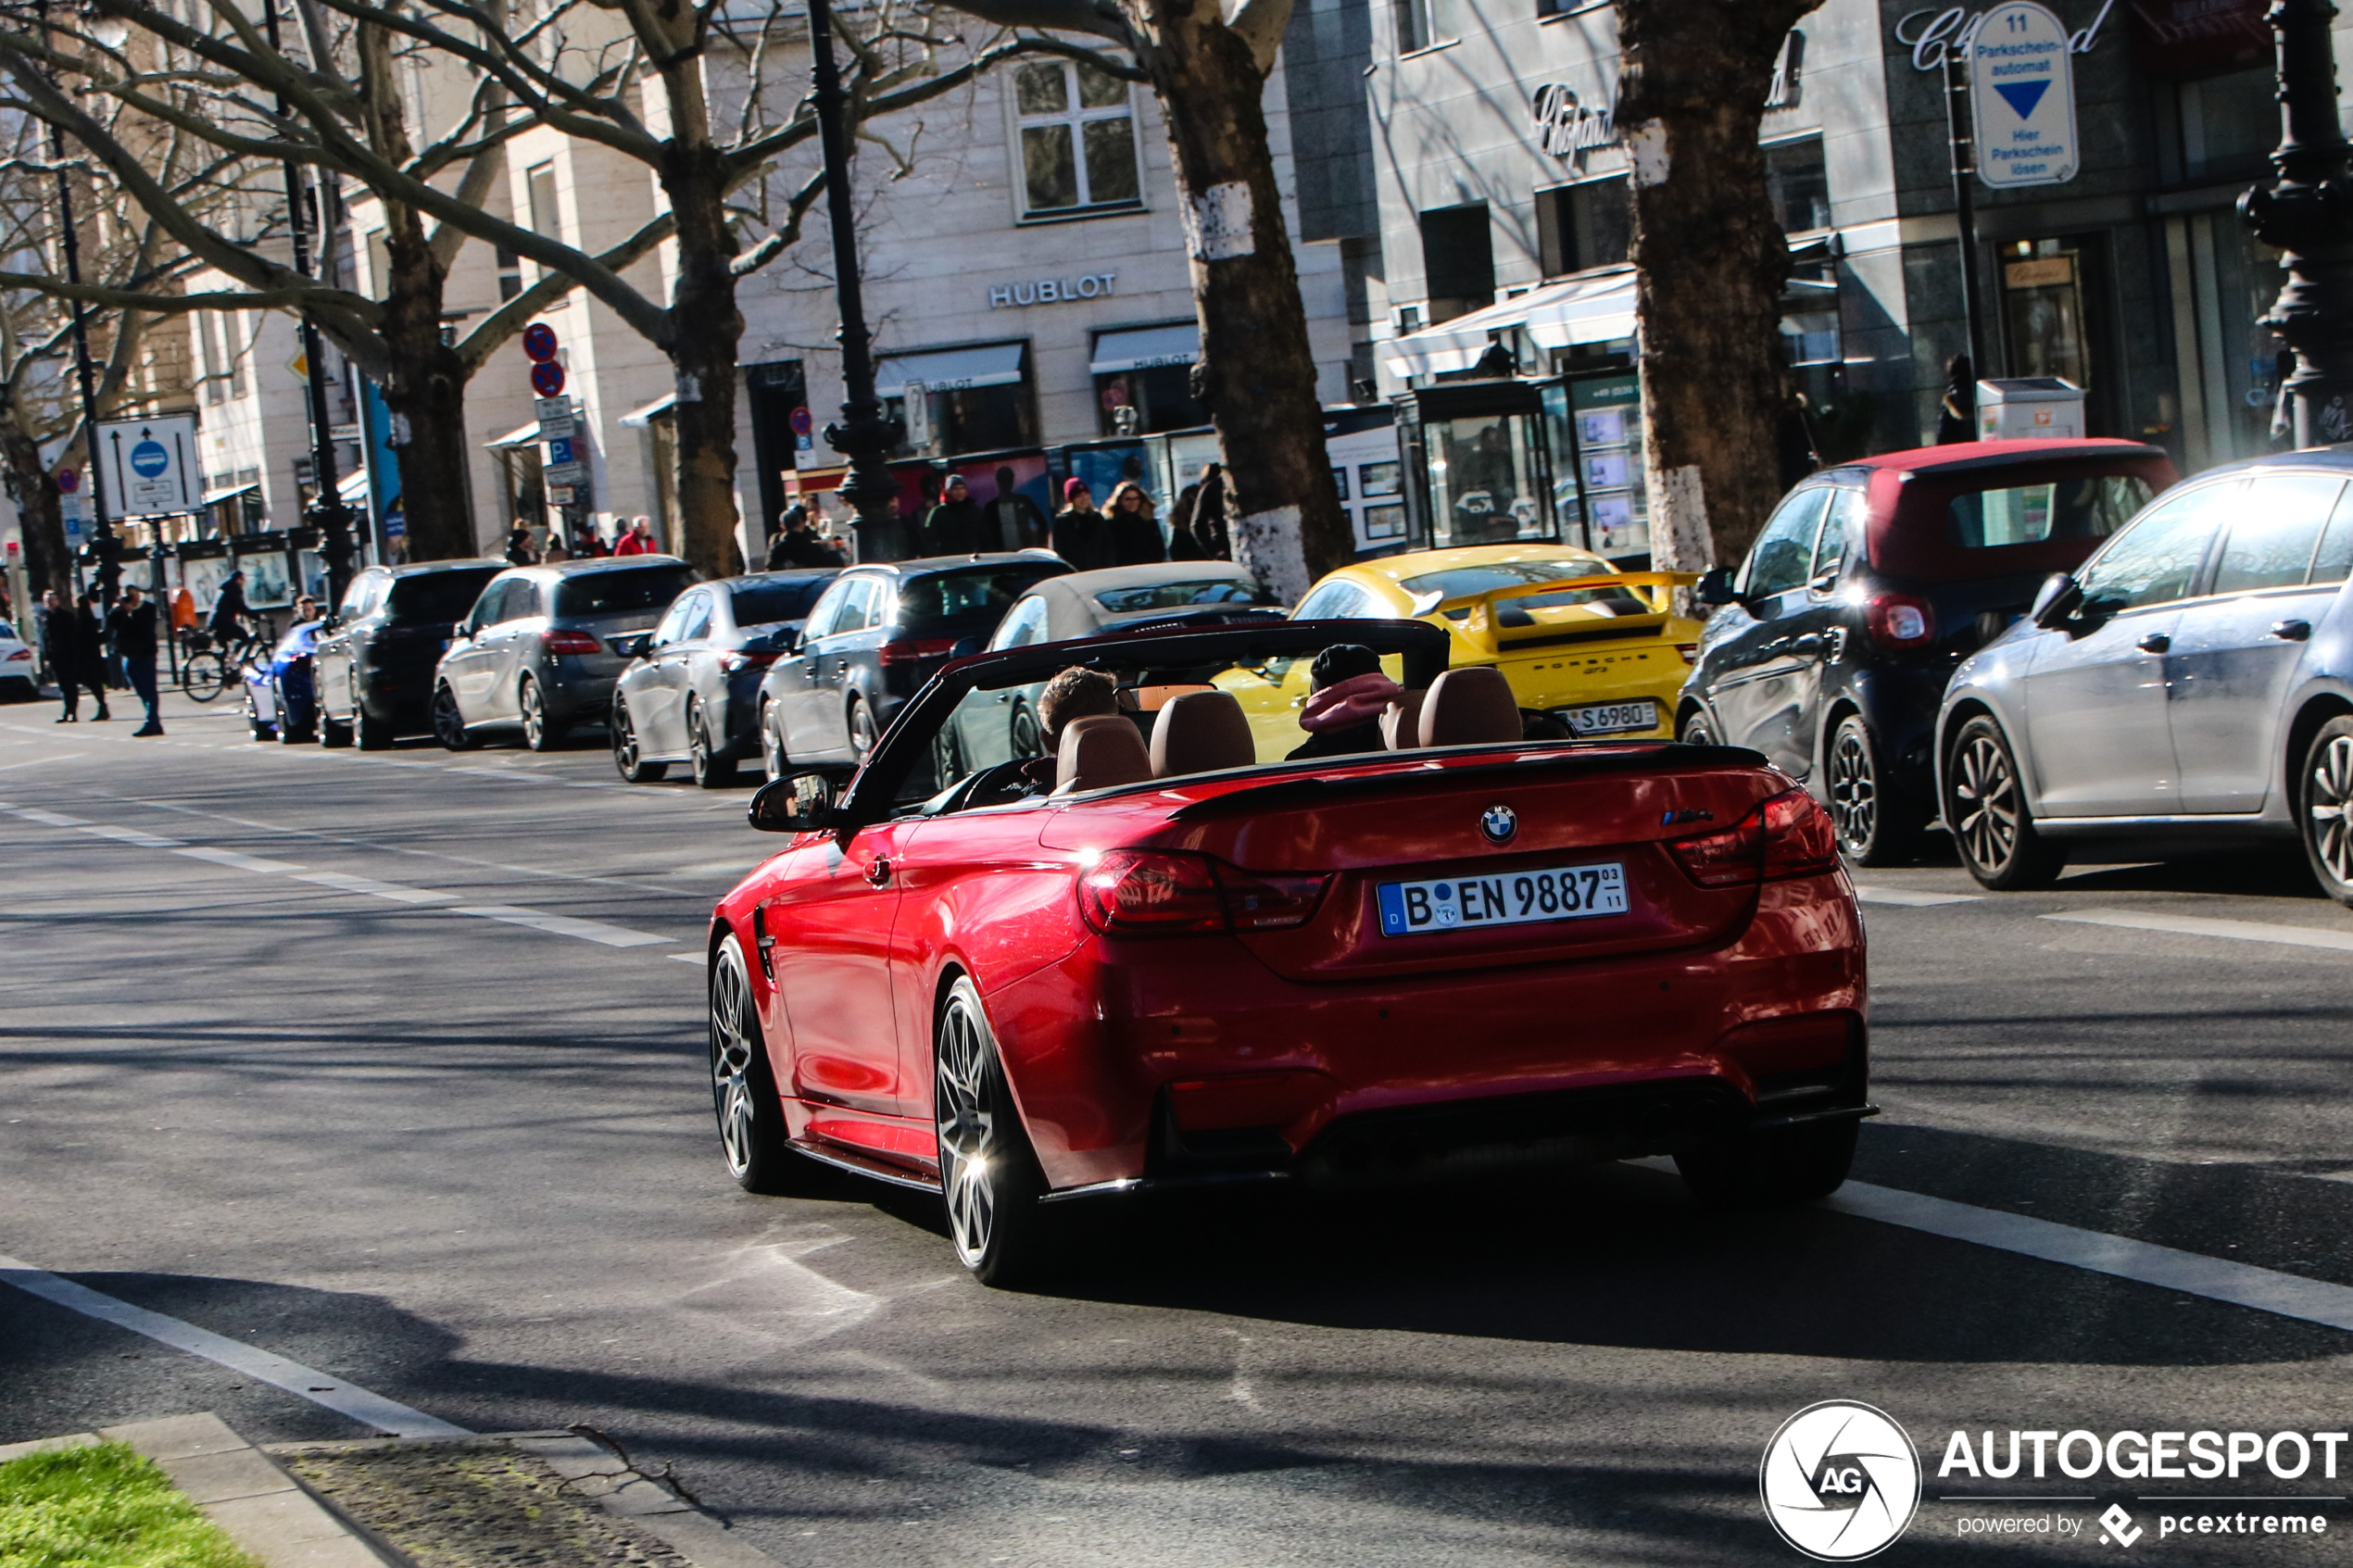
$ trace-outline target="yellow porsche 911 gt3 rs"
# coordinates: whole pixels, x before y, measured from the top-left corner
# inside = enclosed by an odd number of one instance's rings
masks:
[[[1445,628],[1453,638],[1451,667],[1491,666],[1504,672],[1522,709],[1546,714],[1570,735],[1671,737],[1676,698],[1698,649],[1700,621],[1672,613],[1672,590],[1696,581],[1695,574],[1676,572],[1621,573],[1600,558],[1567,546],[1530,544],[1484,546],[1406,553],[1350,565],[1319,580],[1291,612],[1293,620],[1418,618]],[[1289,727],[1308,695],[1308,663],[1297,660],[1238,694],[1254,726]]]

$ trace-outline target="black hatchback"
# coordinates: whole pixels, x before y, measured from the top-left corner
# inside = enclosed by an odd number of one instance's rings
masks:
[[[333,745],[354,736],[361,749],[387,748],[397,735],[428,732],[434,668],[449,641],[452,623],[468,614],[485,583],[507,567],[503,560],[460,559],[366,569],[354,577],[332,624],[317,642],[314,657],[321,733]]]
[[[1830,806],[1843,853],[1864,866],[1907,860],[1935,816],[1932,740],[1940,701],[1955,666],[2025,613],[2048,573],[2071,571],[2177,476],[2162,449],[2116,439],[1968,443],[1890,453],[1830,469],[1800,483],[1774,510],[1738,571],[1718,567],[1701,578],[1696,596],[1718,608],[1704,627],[1698,656],[1679,698],[1678,737],[1754,747]]]
[[[758,722],[766,771],[772,779],[792,764],[856,763],[862,760],[898,709],[968,640],[975,652],[1008,609],[1034,583],[1072,571],[1069,563],[1044,550],[925,558],[854,567],[836,579],[811,610],[791,656],[776,661],[761,683]]]

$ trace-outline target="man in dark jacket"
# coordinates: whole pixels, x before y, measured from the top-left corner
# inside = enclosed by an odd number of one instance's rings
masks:
[[[845,563],[838,553],[824,544],[810,527],[808,508],[797,503],[783,515],[781,531],[772,546],[766,561],[768,570],[839,568]]]
[[[1204,464],[1199,484],[1193,488],[1195,498],[1189,516],[1190,529],[1203,558],[1221,560],[1232,559],[1226,518],[1226,484],[1221,465],[1214,461]]]
[[[1048,539],[1047,521],[1039,505],[1018,489],[1014,470],[1011,466],[1000,466],[995,474],[996,486],[995,498],[987,508],[990,525],[986,547],[1009,551],[1042,546]]]
[[[99,597],[94,590],[84,590],[73,611],[73,639],[70,663],[71,678],[77,686],[86,687],[96,699],[97,707],[94,721],[110,720],[107,698],[105,626]],[[69,712],[75,698],[70,688],[68,694]]]
[[[1065,507],[1053,517],[1051,530],[1051,548],[1076,571],[1101,570],[1114,564],[1110,530],[1107,520],[1095,508],[1089,489],[1082,479],[1074,476],[1064,483]]]
[[[922,523],[921,544],[925,553],[931,555],[963,555],[976,553],[987,547],[983,541],[988,519],[984,509],[971,497],[965,478],[960,474],[950,474],[946,480],[941,498],[930,510]]]
[[[135,738],[164,734],[159,720],[156,663],[158,645],[156,609],[136,585],[126,585],[114,609],[108,615],[107,624],[130,685],[145,706],[145,722],[132,734]]]
[[[208,622],[208,630],[216,642],[223,650],[245,634],[250,616],[244,591],[244,572],[233,570],[220,586]]]
[[[60,688],[63,709],[56,722],[76,721],[79,693],[76,660],[78,628],[76,612],[55,589],[44,591],[38,623],[44,663],[50,679],[55,680]]]

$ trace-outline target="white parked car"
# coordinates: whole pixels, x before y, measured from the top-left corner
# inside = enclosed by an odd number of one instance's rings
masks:
[[[9,622],[0,620],[0,695],[11,699],[31,700],[39,696],[40,686],[35,652],[21,639]]]

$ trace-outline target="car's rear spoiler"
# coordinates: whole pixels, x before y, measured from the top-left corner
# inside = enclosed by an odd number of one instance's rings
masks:
[[[1564,641],[1607,641],[1659,634],[1674,613],[1672,592],[1697,583],[1697,572],[1652,571],[1634,573],[1609,573],[1503,587],[1416,606],[1418,613],[1444,615],[1466,640],[1496,654],[1520,646],[1549,645]],[[1590,625],[1554,621],[1517,626],[1503,626],[1493,608],[1504,601],[1595,589],[1626,590],[1650,606],[1650,613],[1637,616],[1593,617]]]

